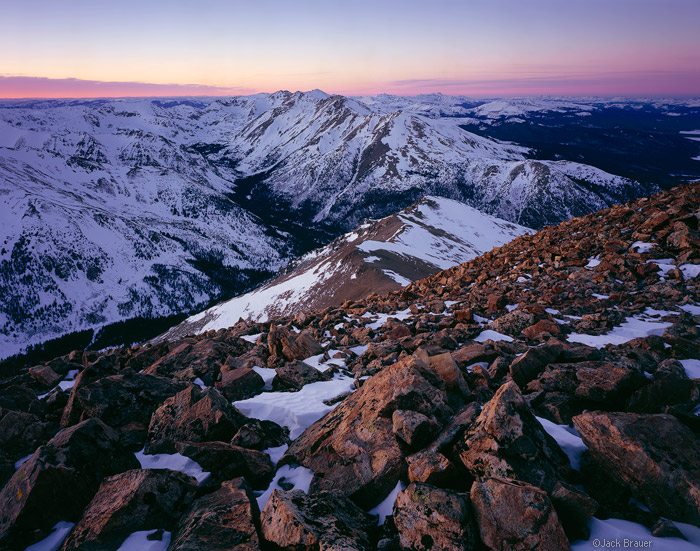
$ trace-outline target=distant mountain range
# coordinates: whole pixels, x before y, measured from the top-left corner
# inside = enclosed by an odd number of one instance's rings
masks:
[[[485,213],[530,227],[541,227],[646,193],[655,186],[626,174],[624,178],[567,158],[535,160],[536,150],[488,137],[498,112],[532,116],[548,113],[590,113],[599,107],[556,100],[533,100],[527,109],[515,100],[498,105],[447,96],[350,98],[316,92],[282,92],[230,98],[4,101],[0,108],[0,356],[12,355],[26,346],[81,329],[92,329],[140,316],[150,318],[190,312],[251,289],[278,271],[291,259],[327,243],[370,218],[388,217],[428,194],[459,200]]]

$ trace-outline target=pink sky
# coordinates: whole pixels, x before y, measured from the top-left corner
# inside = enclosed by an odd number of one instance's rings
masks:
[[[696,0],[591,0],[582,3],[557,0],[434,0],[429,3],[416,0],[291,1],[283,0],[201,0],[195,3],[178,0],[122,0],[118,2],[27,0],[3,5],[3,25],[0,34],[0,98],[236,95],[285,89],[293,91],[320,88],[327,92],[352,95],[386,93],[409,95],[434,92],[475,96],[571,95],[700,96],[700,2]]]

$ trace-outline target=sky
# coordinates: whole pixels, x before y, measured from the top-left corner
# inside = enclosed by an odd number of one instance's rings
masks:
[[[700,0],[247,0],[16,0],[0,0],[0,97],[96,97],[226,95],[318,89],[347,95],[445,93],[477,97],[547,95],[654,96],[700,96]]]

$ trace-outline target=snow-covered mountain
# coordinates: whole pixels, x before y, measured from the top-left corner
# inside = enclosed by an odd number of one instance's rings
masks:
[[[292,259],[357,226],[364,218],[378,218],[396,212],[428,194],[457,199],[492,215],[533,227],[592,211],[642,192],[635,182],[569,161],[539,161],[527,158],[528,149],[472,134],[460,127],[461,108],[452,97],[353,99],[314,91],[225,98],[5,101],[0,104],[0,357],[51,337],[139,316],[151,317],[186,312],[251,288]],[[391,109],[392,102],[405,108]]]
[[[329,306],[339,306],[346,300],[361,300],[370,294],[394,291],[409,283],[474,258],[531,230],[485,214],[460,202],[438,197],[426,197],[395,215],[367,222],[324,247],[306,254],[291,265],[284,273],[251,292],[222,303],[189,318],[163,335],[161,339],[172,339],[190,334],[230,327],[240,319],[263,322],[273,317],[321,310]]]

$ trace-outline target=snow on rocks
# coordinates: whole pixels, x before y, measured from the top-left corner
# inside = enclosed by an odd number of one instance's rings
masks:
[[[253,418],[273,421],[280,425],[287,427],[290,431],[290,438],[295,439],[308,427],[336,406],[325,403],[355,390],[354,379],[338,373],[332,380],[306,384],[297,392],[264,392],[250,399],[234,402],[234,406],[245,415]]]
[[[211,473],[204,471],[200,465],[191,459],[178,453],[167,454],[163,453],[159,454],[146,454],[143,450],[133,453],[143,469],[166,469],[181,472],[194,478],[201,484],[210,478]]]

